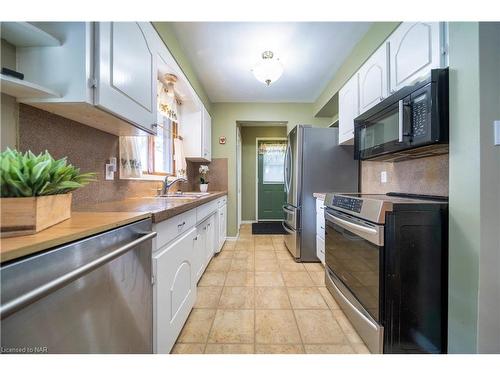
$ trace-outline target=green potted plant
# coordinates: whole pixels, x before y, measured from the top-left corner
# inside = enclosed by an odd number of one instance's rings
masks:
[[[207,174],[208,174],[209,169],[207,165],[202,165],[199,167],[200,179],[200,191],[203,192],[207,192],[208,188]]]
[[[30,151],[23,153],[7,148],[7,150],[0,153],[0,179],[1,233],[2,237],[31,234],[35,233],[69,218],[71,214],[71,192],[85,185],[89,182],[95,180],[95,173],[80,173],[80,170],[67,162],[66,158],[56,160],[47,152],[36,155]]]

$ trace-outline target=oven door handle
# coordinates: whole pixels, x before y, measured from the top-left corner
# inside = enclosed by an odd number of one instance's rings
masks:
[[[331,221],[344,227],[347,229],[352,229],[365,233],[369,235],[377,235],[378,233],[377,229],[373,228],[371,228],[342,219],[325,212],[325,217]]]

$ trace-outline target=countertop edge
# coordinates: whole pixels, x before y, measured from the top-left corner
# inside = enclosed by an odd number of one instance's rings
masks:
[[[317,193],[313,193],[313,197],[314,197],[321,200],[325,200],[325,198],[327,193],[315,192]]]
[[[0,262],[3,263],[22,257],[44,251],[59,246],[63,245],[94,235],[110,230],[145,219],[151,218],[152,214],[143,212],[130,212],[131,216],[127,218],[123,218],[118,220],[91,228],[84,228],[80,231],[66,234],[62,234],[56,237],[29,244],[25,246],[21,246],[15,249],[0,253]],[[45,229],[50,230],[51,228],[58,229],[56,224],[55,226]],[[0,242],[8,240],[10,238],[3,238]],[[34,235],[24,236],[25,237],[38,236],[35,233]],[[95,212],[87,212],[85,213],[100,214]]]

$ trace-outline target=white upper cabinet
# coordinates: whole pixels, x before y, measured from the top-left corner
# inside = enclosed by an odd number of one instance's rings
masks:
[[[148,130],[153,131],[153,125],[156,121],[156,79],[154,59],[155,53],[151,35],[152,30],[148,29],[149,23],[142,24],[135,22],[98,22],[96,26],[96,53],[95,58],[96,76],[95,105]]]
[[[411,84],[426,76],[431,69],[444,66],[444,40],[443,33],[445,24],[437,22],[403,22],[393,33],[388,39],[390,52],[390,92],[392,93],[403,87]]]
[[[26,81],[39,85],[57,93],[59,95],[22,98],[17,98],[20,101],[116,135],[142,135],[155,133],[153,125],[156,121],[156,92],[155,49],[154,36],[156,32],[149,22],[120,22],[116,23],[102,22],[39,22],[35,26],[61,41],[60,45],[45,47],[18,47],[16,51],[17,70],[25,74]]]
[[[197,97],[195,100],[184,102],[181,108],[182,118],[182,134],[184,141],[184,151],[186,159],[196,161],[211,161],[211,117],[201,101]]]
[[[354,136],[354,120],[359,114],[359,87],[358,72],[339,90],[339,144],[353,144]]]
[[[366,111],[384,99],[388,96],[389,67],[388,60],[388,46],[385,42],[366,62],[359,70],[359,112],[362,113]]]
[[[203,158],[208,161],[211,161],[211,132],[212,124],[211,117],[207,110],[203,106],[203,128],[202,132],[203,140]]]

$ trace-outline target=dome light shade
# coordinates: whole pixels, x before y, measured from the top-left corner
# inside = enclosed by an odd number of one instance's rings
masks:
[[[257,80],[264,83],[269,86],[280,78],[284,70],[283,66],[278,58],[273,58],[274,54],[270,51],[265,51],[262,55],[262,59],[252,70],[254,75]]]

